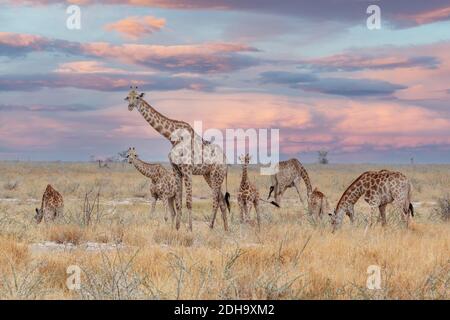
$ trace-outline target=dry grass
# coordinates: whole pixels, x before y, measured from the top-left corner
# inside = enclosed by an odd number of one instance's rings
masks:
[[[116,165],[105,171],[93,164],[33,163],[0,163],[0,187],[15,181],[21,181],[15,188],[0,188],[0,298],[39,299],[300,299],[449,299],[450,263],[450,224],[444,218],[448,211],[448,199],[445,195],[450,193],[450,166],[402,166],[386,167],[404,172],[413,181],[416,218],[411,228],[406,230],[395,212],[388,212],[388,226],[367,228],[369,210],[362,200],[357,204],[355,225],[345,221],[342,229],[332,235],[327,219],[317,222],[309,218],[293,190],[287,192],[281,209],[262,204],[262,231],[258,233],[252,223],[239,225],[237,204],[232,202],[234,217],[226,234],[223,229],[219,212],[214,231],[207,228],[211,209],[208,186],[200,177],[194,177],[194,233],[186,230],[186,209],[183,213],[181,230],[177,232],[164,222],[162,205],[158,203],[156,214],[150,218],[147,181],[130,166]],[[309,165],[308,169],[314,186],[318,186],[330,198],[330,204],[334,205],[347,185],[363,171],[383,167],[364,165]],[[35,206],[39,206],[41,194],[49,182],[63,194],[65,201],[65,214],[53,225],[35,225],[32,220]],[[69,265],[79,265],[82,271],[81,290],[68,290],[65,284]],[[381,266],[382,290],[366,289],[367,268],[371,265]],[[33,244],[46,242],[77,245],[71,250],[36,250]],[[228,187],[234,201],[239,182],[239,169],[234,167],[229,175]],[[269,179],[252,170],[249,175],[258,183],[262,197],[268,192]],[[86,250],[86,244],[94,242],[108,246],[103,250]],[[86,212],[90,212],[90,222],[86,223]]]

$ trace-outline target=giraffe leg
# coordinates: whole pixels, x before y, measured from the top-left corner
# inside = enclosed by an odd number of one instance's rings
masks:
[[[172,164],[173,171],[175,176],[177,187],[175,204],[177,209],[177,223],[179,227],[179,225],[181,221],[182,211],[182,204],[183,184],[183,175],[181,171],[176,167]]]
[[[386,208],[387,204],[383,204],[385,205],[380,205],[379,208],[380,215],[382,226],[386,226]]]
[[[245,213],[244,211],[245,222],[249,222],[250,220],[250,215],[252,207],[252,203],[247,200],[245,202]]]
[[[217,211],[217,205],[218,205],[221,211],[222,218],[225,232],[226,231],[228,231],[227,210],[225,202],[224,196],[221,190],[221,186],[223,182],[223,177],[222,175],[218,175],[211,181],[213,188],[213,199],[215,199],[216,203],[215,205],[213,202],[213,210]],[[215,193],[215,198],[214,196]]]
[[[298,194],[300,200],[303,206],[305,205],[303,197],[301,196],[300,189],[300,184],[298,180],[294,180],[294,186]]]
[[[353,225],[354,221],[354,213],[353,208],[349,210],[349,214],[348,215],[350,219],[350,221]]]
[[[256,216],[257,224],[258,228],[258,231],[260,231],[261,227],[260,217],[259,200],[260,199],[255,199],[253,202],[254,208],[255,206]]]
[[[212,219],[210,225],[211,230],[214,226],[214,225],[217,214],[218,207],[220,207],[221,212],[225,231],[228,230],[227,211],[225,204],[224,196],[221,190],[221,185],[223,181],[223,177],[221,178],[219,177],[215,179],[211,179],[211,173],[203,175],[205,180],[208,184],[212,190],[212,198],[213,202],[212,215]],[[214,171],[212,174],[214,175]]]
[[[240,222],[243,223],[244,221],[244,214],[246,209],[245,208],[245,203],[240,199],[238,199],[238,203],[240,215]]]
[[[218,205],[218,203],[216,199],[216,195],[214,191],[213,185],[211,181],[211,177],[210,174],[204,174],[203,176],[208,185],[212,190],[213,209],[212,212],[210,226],[211,229],[213,229],[217,213]]]
[[[155,210],[156,206],[157,198],[155,195],[152,195],[151,199],[150,202],[151,200],[150,216],[151,217],[155,216],[154,215]]]
[[[55,218],[60,219],[62,218],[64,211],[64,207],[59,207],[56,209]]]
[[[164,197],[164,198],[161,199],[162,202],[164,207],[164,218],[167,222],[167,218],[169,209],[169,203],[168,199]]]
[[[188,212],[188,227],[191,232],[192,230],[192,178],[191,174],[189,174],[184,177],[186,190],[186,205]]]
[[[229,231],[228,230],[227,211],[224,204],[223,195],[220,189],[220,187],[218,188],[216,188],[214,192],[215,196],[214,198],[215,200],[213,205],[214,215],[216,215],[217,211],[217,206],[221,207],[220,208],[225,231]]]
[[[370,218],[369,226],[372,227],[373,223],[373,217],[376,216],[377,213],[379,209],[378,210],[378,206],[371,206],[370,211],[370,215],[369,220]]]
[[[212,202],[213,200],[212,209],[212,216],[210,224],[210,229],[214,228],[214,225],[218,209],[219,205],[219,194],[217,190],[213,188],[212,193]]]
[[[396,199],[393,203],[394,207],[399,211],[400,211],[402,215],[402,219],[404,222],[407,228],[409,227],[410,219],[409,206],[409,202],[407,206],[405,203],[406,203],[404,199],[400,198],[402,199]]]
[[[182,208],[182,202],[181,195],[180,197],[177,193],[174,200],[176,209],[176,229],[179,230],[181,222]]]
[[[176,212],[174,207],[175,197],[172,197],[168,199],[168,204],[171,214],[171,220],[172,228],[174,228],[174,223],[176,215]],[[176,229],[178,230],[179,228],[179,224]]]

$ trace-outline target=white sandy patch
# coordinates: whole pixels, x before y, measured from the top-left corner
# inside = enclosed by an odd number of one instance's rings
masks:
[[[60,251],[64,252],[79,249],[89,251],[100,251],[121,249],[125,248],[125,245],[121,244],[107,243],[87,242],[79,245],[75,245],[71,243],[58,243],[50,241],[46,241],[41,243],[34,243],[29,246],[32,252]]]

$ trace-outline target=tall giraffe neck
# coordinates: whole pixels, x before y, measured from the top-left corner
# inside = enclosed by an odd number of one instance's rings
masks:
[[[163,136],[174,144],[174,143],[171,139],[171,135],[178,129],[186,129],[190,132],[194,130],[191,127],[188,123],[181,121],[170,119],[160,113],[144,100],[142,98],[142,101],[138,108],[138,110],[147,122],[157,131]]]
[[[244,183],[248,181],[248,163],[244,163],[243,167],[242,178],[242,182]]]
[[[353,206],[359,199],[363,194],[365,190],[364,189],[363,185],[362,178],[364,174],[362,174],[348,187],[341,197],[335,210],[339,210],[340,207],[345,206]]]
[[[307,193],[308,197],[311,195],[312,191],[312,186],[310,181],[309,176],[306,170],[300,163],[296,158],[295,160],[295,164],[300,175],[304,181],[307,189]]]
[[[155,176],[159,175],[160,173],[160,166],[157,164],[153,164],[147,163],[143,161],[138,158],[135,158],[132,160],[133,164],[138,171],[145,176],[153,180],[154,180]]]

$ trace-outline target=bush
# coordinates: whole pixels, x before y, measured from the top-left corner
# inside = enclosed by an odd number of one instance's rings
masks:
[[[9,191],[13,191],[18,189],[19,185],[19,181],[17,180],[10,180],[4,183],[4,189]]]
[[[78,226],[74,225],[50,225],[46,231],[47,236],[47,240],[62,244],[70,243],[74,245],[78,245],[81,241],[83,237],[84,233],[82,229]]]

